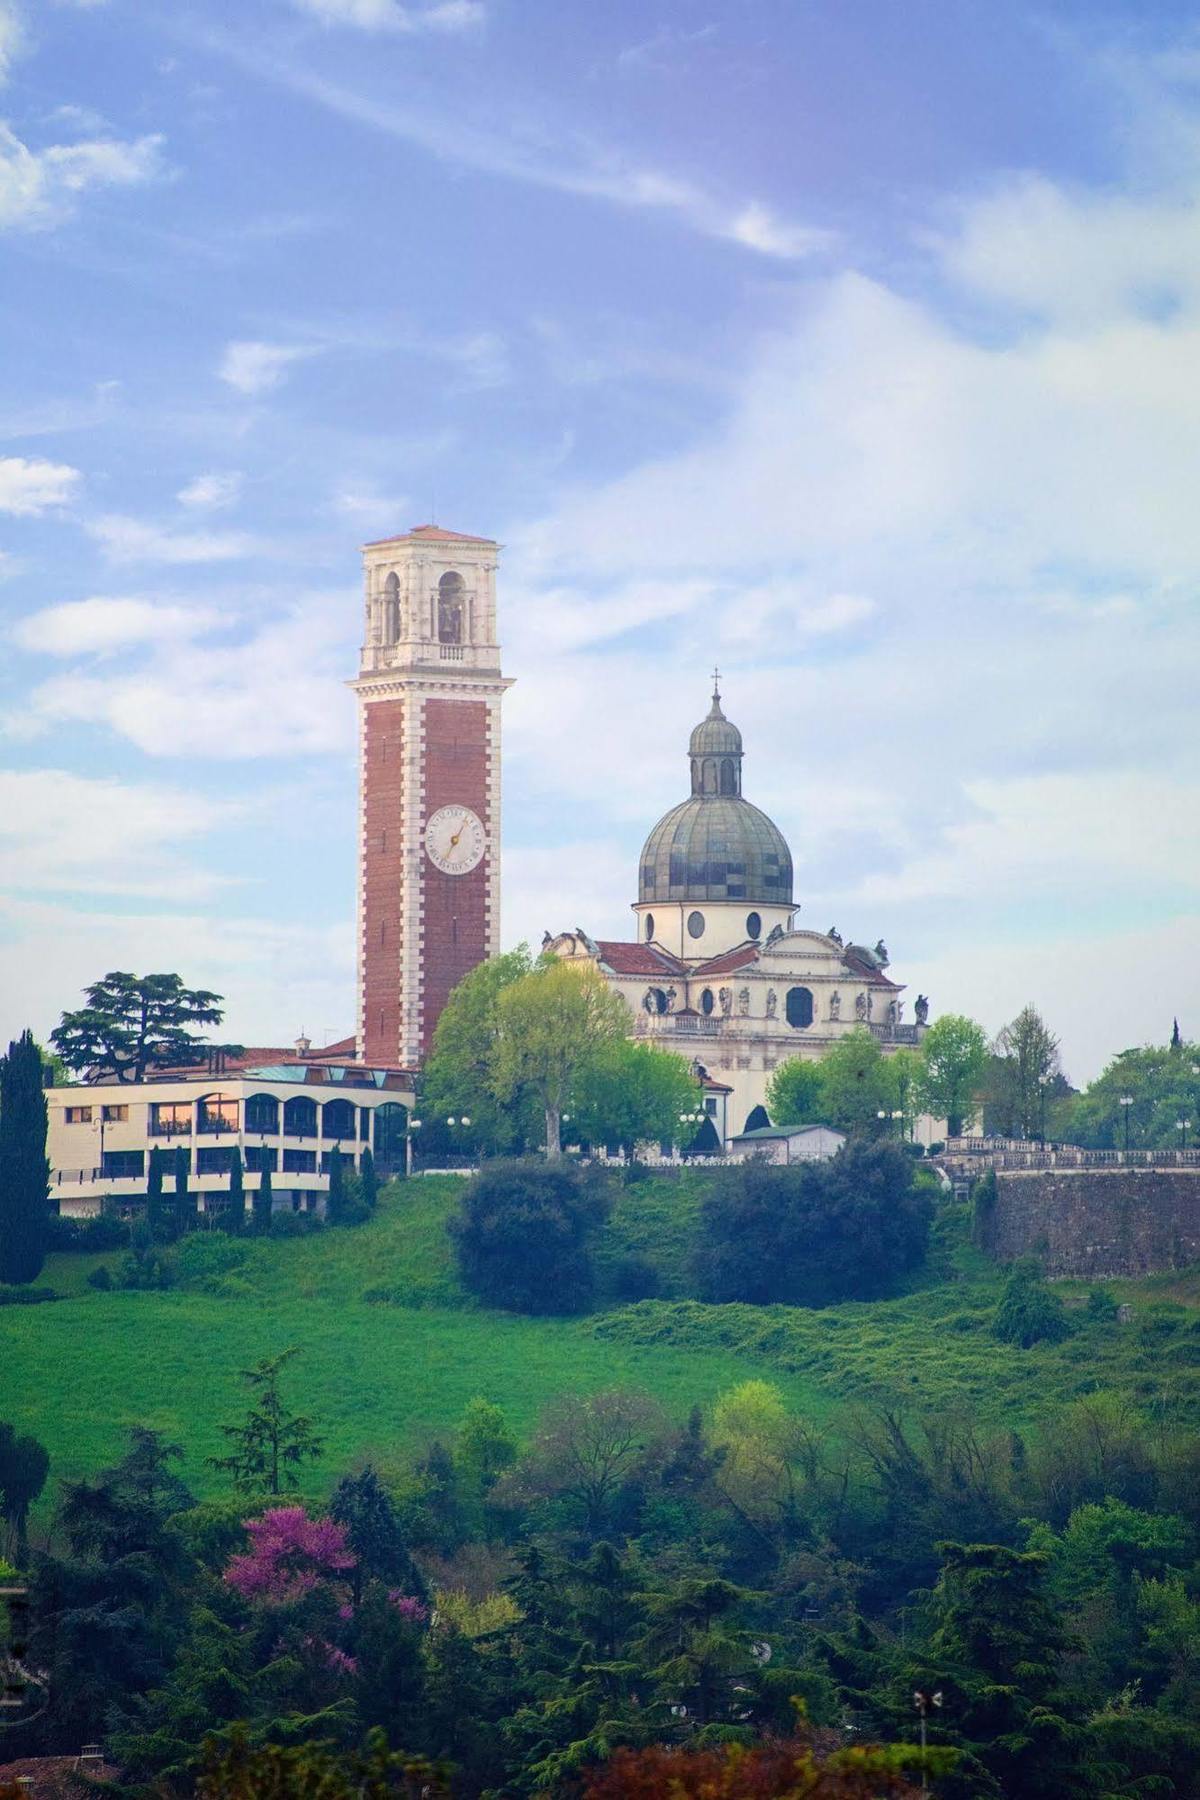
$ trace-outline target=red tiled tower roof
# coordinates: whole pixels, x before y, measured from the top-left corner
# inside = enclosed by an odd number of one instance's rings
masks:
[[[382,544],[403,542],[412,540],[437,541],[445,541],[489,546],[494,544],[495,540],[460,533],[432,524],[426,524],[411,529],[407,532],[368,542],[363,548],[377,547]]]

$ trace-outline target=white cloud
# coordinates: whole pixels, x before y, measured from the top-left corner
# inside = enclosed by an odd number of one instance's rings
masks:
[[[230,342],[224,350],[218,371],[220,379],[241,393],[254,396],[279,386],[291,365],[315,353],[311,346],[287,345],[248,340]]]
[[[772,208],[755,200],[731,217],[724,233],[733,241],[762,254],[787,260],[795,260],[811,256],[829,245],[829,234],[779,218]]]
[[[41,654],[64,657],[111,653],[143,645],[156,645],[201,634],[220,622],[220,615],[210,608],[181,605],[135,597],[98,596],[46,608],[19,621],[13,629],[14,640],[24,649]]]
[[[63,891],[151,896],[166,900],[198,900],[229,886],[229,879],[180,861],[178,845],[201,838],[244,810],[234,801],[214,801],[190,789],[80,776],[61,769],[0,770],[0,889],[10,892]]]
[[[36,516],[50,508],[66,504],[73,496],[80,479],[79,471],[68,465],[54,463],[41,459],[27,459],[19,457],[0,457],[0,512],[19,517]]]
[[[86,522],[86,529],[99,545],[108,560],[115,563],[154,562],[173,565],[202,564],[239,558],[253,552],[255,542],[244,533],[179,532],[122,515],[106,515]]]
[[[0,123],[0,227],[47,228],[70,216],[78,197],[89,188],[141,185],[162,176],[161,136],[149,135],[128,142],[107,138],[52,145],[39,150],[29,149],[6,124]]]
[[[404,33],[441,33],[452,34],[476,28],[484,22],[487,9],[481,0],[443,0],[440,4],[412,7],[401,4],[399,0],[293,0],[293,4],[300,10],[328,25],[342,25],[369,31],[388,31]]]
[[[183,506],[198,510],[216,510],[233,504],[240,496],[244,478],[238,471],[202,473],[196,476],[178,492],[176,498]]]
[[[6,80],[12,65],[22,49],[24,34],[16,0],[0,0],[0,85]]]

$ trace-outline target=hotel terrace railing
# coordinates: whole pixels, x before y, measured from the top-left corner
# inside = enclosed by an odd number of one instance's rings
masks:
[[[1067,1145],[1044,1145],[972,1137],[949,1139],[938,1160],[964,1167],[991,1168],[1002,1170],[1151,1168],[1200,1168],[1200,1149],[1089,1149]]]

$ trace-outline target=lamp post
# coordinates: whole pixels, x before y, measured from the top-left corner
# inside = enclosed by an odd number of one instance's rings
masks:
[[[931,1710],[941,1708],[943,1704],[943,1695],[941,1691],[916,1690],[913,1695],[913,1702],[919,1718],[920,1732],[920,1743],[922,1754],[922,1793],[928,1793],[928,1777],[924,1762],[927,1745],[927,1718]]]
[[[878,1120],[882,1122],[882,1133],[888,1136],[893,1126],[898,1132],[899,1128],[898,1122],[903,1119],[903,1111],[899,1109],[878,1109],[876,1115]]]
[[[471,1122],[470,1117],[466,1115],[461,1115],[457,1117],[452,1115],[447,1117],[446,1124],[451,1130],[468,1128]]]
[[[1130,1145],[1130,1112],[1134,1104],[1134,1097],[1128,1094],[1124,1094],[1119,1097],[1119,1103],[1124,1113],[1124,1153],[1128,1156]]]
[[[1186,1152],[1187,1146],[1187,1133],[1192,1123],[1191,1119],[1184,1117],[1176,1119],[1176,1129],[1181,1133],[1181,1150]]]
[[[406,1121],[405,1136],[405,1169],[406,1179],[412,1177],[412,1140],[414,1132],[419,1131],[423,1121],[409,1114]]]
[[[688,1111],[679,1113],[679,1120],[682,1125],[698,1128],[703,1121],[705,1116],[703,1112],[697,1111]],[[693,1129],[690,1133],[684,1134],[694,1139],[697,1130]],[[686,1151],[681,1147],[681,1154],[686,1155]]]

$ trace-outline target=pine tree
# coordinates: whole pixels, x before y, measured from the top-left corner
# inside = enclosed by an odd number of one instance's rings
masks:
[[[0,1060],[0,1281],[25,1284],[35,1280],[44,1262],[48,1211],[49,1167],[46,1155],[47,1111],[43,1086],[42,1056],[29,1030],[9,1046],[7,1056]]]
[[[1173,1021],[1173,1029],[1170,1044],[1171,1051],[1178,1054],[1182,1052],[1182,1039],[1179,1024],[1177,1016]]]
[[[163,1202],[163,1189],[165,1154],[161,1148],[156,1146],[150,1150],[147,1185],[146,1208],[146,1223],[152,1237],[156,1241],[164,1235],[168,1217]]]
[[[243,1235],[245,1228],[245,1199],[242,1157],[239,1149],[235,1147],[233,1151],[230,1171],[229,1200],[223,1221],[225,1232],[237,1236]]]
[[[253,1194],[253,1231],[259,1235],[266,1235],[270,1232],[273,1206],[271,1168],[268,1160],[269,1152],[264,1151],[264,1158],[258,1187]]]
[[[326,1206],[326,1217],[329,1224],[334,1225],[345,1223],[346,1195],[344,1175],[344,1160],[340,1150],[336,1144],[329,1154],[329,1183]]]
[[[305,1459],[316,1460],[324,1450],[310,1417],[289,1412],[279,1388],[283,1368],[299,1351],[295,1346],[273,1358],[264,1359],[251,1369],[241,1371],[242,1378],[256,1398],[242,1423],[220,1427],[233,1448],[227,1457],[207,1459],[211,1467],[229,1474],[237,1490],[250,1493],[264,1491],[274,1496],[299,1485],[294,1469]]]
[[[373,1212],[376,1208],[379,1190],[379,1183],[372,1153],[369,1146],[363,1149],[359,1164],[360,1187],[361,1198],[365,1206]]]
[[[190,1151],[184,1145],[178,1145],[174,1151],[175,1215],[178,1232],[181,1236],[196,1224],[197,1208],[196,1198],[189,1190]]]

